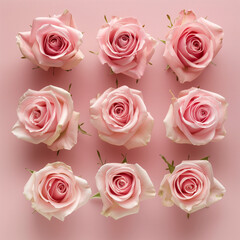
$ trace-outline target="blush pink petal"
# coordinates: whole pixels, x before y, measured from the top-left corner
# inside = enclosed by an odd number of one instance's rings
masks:
[[[28,58],[29,60],[36,64],[36,61],[34,56],[30,45],[29,46],[30,38],[30,31],[28,32],[21,32],[16,36],[17,40],[17,43],[20,49],[20,50],[24,57]]]
[[[69,70],[76,66],[81,62],[79,61],[82,61],[84,57],[83,52],[82,54],[81,50],[78,50],[72,57],[67,60],[69,61],[67,61],[60,67],[64,70]]]
[[[172,198],[171,190],[169,184],[168,179],[170,175],[171,174],[166,174],[161,182],[158,195],[162,198],[163,205],[167,207],[170,207],[174,205],[174,201],[173,203]]]
[[[133,148],[145,146],[150,142],[151,136],[152,131],[154,123],[154,120],[150,114],[148,112],[148,116],[147,118],[141,126],[134,135],[134,136],[127,141],[124,145],[127,149],[131,149]]]
[[[207,20],[207,19],[200,17],[197,21],[207,27],[208,30],[213,34],[215,41],[215,46],[214,57],[218,53],[222,46],[222,45],[224,34],[222,27],[214,23]]]
[[[59,151],[57,150],[64,149],[71,150],[73,146],[77,143],[78,131],[78,127],[80,116],[81,115],[77,112],[74,112],[73,110],[72,118],[71,118],[65,131],[61,133],[59,137],[49,146],[47,147],[50,149],[54,151]]]
[[[73,28],[77,28],[74,20],[71,13],[67,10],[65,10],[62,15],[58,15],[53,17],[57,18],[66,25],[69,26]]]
[[[39,17],[34,19],[32,24],[30,40],[30,44],[33,45],[35,41],[38,29],[44,25],[47,24],[51,24],[57,26],[62,26],[63,24],[60,20],[56,18],[46,17]]]
[[[196,15],[191,10],[186,12],[187,11],[183,10],[179,13],[179,17],[175,20],[174,25],[174,27],[183,25],[184,24],[188,24],[186,23],[193,22],[195,19],[196,21]]]

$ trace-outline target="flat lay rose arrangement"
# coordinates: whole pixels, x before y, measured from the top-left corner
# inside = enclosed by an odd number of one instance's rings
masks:
[[[24,188],[24,195],[31,203],[33,209],[48,219],[54,217],[62,221],[67,216],[93,198],[100,198],[103,205],[101,214],[116,219],[139,212],[141,201],[155,197],[157,194],[161,197],[163,205],[169,207],[175,205],[185,211],[188,215],[221,200],[226,190],[220,181],[215,178],[211,163],[207,157],[201,156],[195,160],[184,160],[179,164],[175,166],[173,161],[169,162],[166,157],[161,155],[162,160],[166,163],[168,172],[163,178],[157,191],[152,182],[149,174],[138,164],[129,164],[125,155],[122,163],[107,163],[102,160],[101,153],[97,151],[101,166],[97,172],[95,179],[98,192],[94,194],[85,179],[75,176],[71,167],[62,162],[49,163],[40,170],[29,170],[31,175]],[[99,46],[98,58],[102,64],[107,64],[113,74],[124,74],[137,82],[142,77],[159,42],[166,44],[163,56],[167,64],[167,69],[172,70],[179,83],[190,82],[197,78],[212,61],[222,47],[223,37],[223,31],[221,27],[203,17],[197,18],[193,11],[182,10],[174,21],[167,15],[170,22],[169,29],[164,40],[157,40],[148,34],[138,20],[132,17],[112,17],[109,22],[105,16],[106,23],[101,27],[96,35]],[[77,144],[77,137],[79,132],[86,134],[79,123],[81,114],[74,109],[72,97],[70,92],[59,87],[50,85],[38,90],[28,89],[20,98],[17,109],[18,118],[11,132],[18,138],[34,144],[45,143],[50,150],[58,152],[63,149],[70,150]],[[100,139],[112,145],[123,146],[127,149],[131,149],[146,146],[151,140],[151,135],[154,124],[161,124],[155,122],[144,101],[144,93],[136,89],[130,88],[125,85],[118,88],[118,79],[116,88],[109,88],[102,92],[90,97],[89,120],[96,129]],[[166,136],[176,143],[181,144],[203,145],[221,140],[225,137],[226,133],[224,126],[228,105],[224,97],[216,93],[199,88],[192,87],[181,91],[176,97],[172,92],[172,102],[163,121],[166,131]],[[39,17],[34,19],[29,32],[20,32],[17,36],[17,43],[24,58],[28,59],[39,68],[47,71],[51,68],[60,68],[64,71],[70,71],[80,63],[84,58],[81,48],[83,34],[78,29],[70,12],[66,10],[63,14],[50,17]]]

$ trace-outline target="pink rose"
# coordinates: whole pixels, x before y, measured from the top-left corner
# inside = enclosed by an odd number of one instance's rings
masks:
[[[192,11],[185,12],[185,10],[181,11],[179,16],[176,20],[175,23],[168,33],[166,37],[166,43],[165,50],[163,55],[171,69],[174,71],[177,76],[180,83],[189,82],[197,78],[201,73],[209,64],[216,55],[222,46],[223,35],[223,31],[221,27],[201,17],[197,19],[195,15]]]
[[[144,29],[137,19],[131,17],[123,18],[116,17],[112,17],[110,22],[102,26],[98,32],[97,37],[100,47],[99,58],[102,64],[107,63],[115,74],[122,73],[126,75],[136,79],[140,79],[144,73],[145,67],[149,62],[155,50],[156,42],[150,35],[146,33]]]
[[[175,204],[183,210],[188,213],[192,213],[205,207],[207,207],[216,202],[222,199],[225,192],[225,189],[221,183],[217,179],[213,177],[212,167],[209,161],[203,160],[187,160],[189,161],[184,161],[180,164],[176,166],[172,174],[166,174],[163,179],[160,186],[159,195],[162,197],[163,205],[169,207]]]
[[[134,214],[139,211],[139,202],[143,200],[151,198],[155,196],[155,190],[150,178],[145,170],[137,164],[117,163],[110,163],[108,164],[104,164],[98,171],[96,175],[96,184],[100,194],[103,204],[102,214],[107,217],[110,216],[114,218],[114,219],[118,219],[127,215]]]
[[[51,217],[54,217],[62,221],[63,221],[66,216],[70,214],[77,209],[87,203],[92,193],[87,181],[79,177],[73,175],[71,167],[61,162],[57,162],[48,164],[43,168],[37,172],[33,171],[32,175],[26,184],[24,188],[24,194],[27,199],[31,201],[33,209],[51,221]]]
[[[173,101],[169,108],[168,112],[164,120],[164,122],[166,129],[166,133],[167,137],[177,143],[187,143],[195,145],[203,145],[208,143],[211,141],[216,141],[220,140],[224,138],[226,133],[223,124],[225,120],[226,116],[227,102],[226,104],[225,98],[218,94],[208,91],[197,88],[190,88],[190,89],[181,91],[178,98],[173,97]]]
[[[78,130],[78,124],[80,113],[73,111],[73,102],[70,93],[60,87],[48,86],[38,91],[36,91],[29,89],[20,99],[17,111],[18,119],[12,130],[12,133],[19,138],[35,144],[43,143],[47,144],[50,149],[54,151],[57,151],[61,149],[66,149],[70,150],[77,142]]]
[[[99,136],[102,140],[114,145],[124,146],[128,149],[144,146],[150,141],[153,124],[153,120],[152,116],[148,113],[145,105],[143,101],[141,92],[137,90],[130,88],[126,86],[123,86],[116,89],[111,88],[107,89],[104,93],[96,98],[92,99],[90,103],[90,108],[91,122],[96,129],[98,130]]]
[[[28,58],[29,60],[43,69],[47,71],[51,67],[59,67],[65,70],[70,70],[80,62],[84,57],[84,56],[80,50],[80,46],[82,42],[82,38],[83,36],[81,32],[77,30],[71,14],[67,10],[61,15],[55,15],[52,17],[41,17],[33,19],[32,27],[31,31],[25,32],[20,32],[17,36],[17,43],[24,57]]]

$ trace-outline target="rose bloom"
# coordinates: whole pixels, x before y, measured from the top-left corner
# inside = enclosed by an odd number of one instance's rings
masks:
[[[155,50],[156,40],[146,33],[144,29],[137,19],[130,17],[122,18],[116,17],[112,17],[111,21],[107,23],[100,28],[98,32],[97,37],[100,47],[99,58],[101,63],[103,64],[107,63],[113,72],[117,74],[122,73],[135,79],[140,79],[144,73],[146,65],[148,64]]]
[[[222,46],[223,35],[223,31],[221,27],[209,21],[202,17],[197,19],[195,15],[192,11],[185,12],[183,9],[180,13],[173,26],[168,33],[166,37],[166,43],[165,50],[163,55],[171,69],[174,71],[177,76],[180,83],[189,82],[197,78],[201,73],[211,62],[221,48]]]
[[[57,151],[61,149],[66,149],[70,150],[77,142],[78,130],[78,123],[80,115],[78,112],[73,111],[73,102],[70,93],[61,88],[53,86],[48,86],[38,91],[28,89],[20,99],[17,111],[18,119],[12,130],[12,133],[19,138],[28,142],[36,144],[43,143],[47,144],[48,148],[54,151]]]
[[[30,200],[35,211],[36,211],[45,217],[50,220],[52,216],[62,221],[63,221],[66,216],[70,214],[77,209],[87,203],[92,193],[90,188],[86,180],[76,176],[74,176],[71,167],[61,162],[57,162],[48,164],[43,168],[36,172],[34,171],[26,184],[24,188],[24,194],[27,199]]]
[[[180,164],[176,166],[172,174],[166,174],[163,179],[160,186],[159,195],[162,197],[163,205],[169,207],[175,204],[183,210],[188,213],[192,213],[203,208],[208,206],[222,199],[225,192],[225,189],[221,183],[217,179],[213,177],[212,167],[209,161],[205,160],[187,160],[189,161],[184,161]]]
[[[51,67],[59,67],[65,70],[69,70],[76,66],[84,57],[84,56],[80,50],[80,46],[82,42],[82,33],[77,29],[71,14],[67,10],[61,15],[55,15],[52,17],[41,17],[33,19],[32,27],[31,31],[18,33],[17,38],[17,43],[24,57],[28,58],[29,60],[43,69],[47,71]]]
[[[127,215],[134,214],[139,211],[139,202],[143,200],[151,198],[155,196],[155,190],[150,178],[145,170],[137,164],[117,163],[111,163],[107,164],[104,164],[98,171],[96,175],[96,185],[100,194],[103,204],[102,214],[107,217],[110,216],[115,219],[118,219]]]
[[[106,90],[103,94],[95,98],[90,101],[90,108],[91,122],[96,129],[98,130],[99,136],[102,140],[114,145],[124,146],[128,149],[144,146],[150,141],[153,124],[153,120],[152,116],[148,113],[145,105],[143,101],[142,95],[140,91],[130,88],[126,86],[123,86],[116,89],[110,88]]]
[[[226,134],[223,124],[226,117],[226,113],[227,105],[225,98],[218,94],[208,91],[197,88],[190,88],[190,89],[181,91],[178,98],[173,98],[167,114],[164,120],[164,122],[166,129],[166,133],[167,137],[177,143],[186,143],[196,145],[203,145],[208,143],[212,141],[216,141],[220,140],[224,138]]]

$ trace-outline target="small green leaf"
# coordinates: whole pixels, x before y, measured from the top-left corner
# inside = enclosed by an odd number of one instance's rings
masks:
[[[40,68],[38,65],[37,67],[33,67],[32,70],[35,70]]]
[[[169,15],[168,14],[166,15],[168,19],[170,22],[170,26],[168,26],[169,28],[173,27],[173,24]]]
[[[69,94],[72,86],[72,83],[70,83],[68,89]]]
[[[104,18],[106,22],[107,24],[108,22],[106,15],[104,15]]]
[[[110,70],[111,74],[115,74],[113,70],[112,69],[111,67]]]
[[[22,56],[21,59],[26,59],[26,57],[24,56]]]
[[[24,169],[26,170],[32,174],[34,173],[34,170],[31,170],[27,168]]]
[[[101,198],[101,196],[99,192],[97,193],[90,198]]]
[[[167,43],[165,42],[167,41],[163,40],[160,39],[161,42],[165,44]]]
[[[124,159],[123,159],[122,163],[127,163],[127,154],[123,155],[125,154],[121,154]]]
[[[94,52],[90,50],[89,52],[93,54],[98,55],[98,53],[96,52]]]
[[[57,157],[59,155],[60,151],[59,149],[57,152]]]
[[[190,218],[190,214],[188,212],[187,214],[187,218],[189,219]]]
[[[103,165],[107,162],[105,161],[103,162],[99,151],[97,149],[97,154],[100,161],[100,163],[97,163]]]
[[[116,88],[118,88],[118,79],[116,77]]]
[[[161,156],[160,154],[161,157],[168,166],[169,167],[165,170],[169,170],[170,174],[171,173],[173,172],[175,168],[174,163],[174,162],[173,160],[171,165],[162,154]]]
[[[69,72],[73,70],[71,69],[69,69],[64,71]]]
[[[148,62],[149,65],[154,65],[150,62]]]
[[[166,67],[166,69],[167,71],[170,67],[168,64]]]
[[[90,136],[92,135],[86,132],[86,131],[81,128],[81,126],[85,123],[82,123],[78,125],[78,129],[81,133],[86,135]]]
[[[139,80],[140,79],[136,79],[136,84],[138,84]]]
[[[145,26],[145,24],[141,26],[144,28]]]
[[[206,157],[199,159],[202,160],[208,160],[210,156],[206,156]]]

